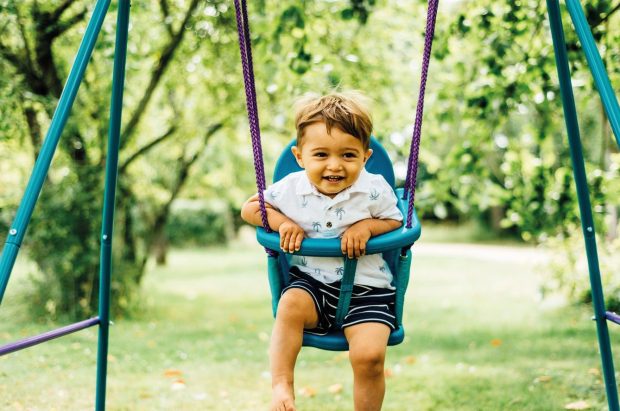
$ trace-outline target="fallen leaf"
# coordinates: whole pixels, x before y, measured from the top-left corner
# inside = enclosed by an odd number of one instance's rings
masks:
[[[595,376],[599,376],[600,374],[600,370],[597,368],[591,368],[588,370],[588,374],[595,375]]]
[[[392,369],[388,368],[385,368],[384,370],[384,374],[386,378],[389,378],[393,376],[393,373]]]
[[[579,400],[579,401],[574,402],[567,404],[566,404],[564,408],[568,410],[581,410],[590,409],[590,405],[587,402],[583,400]]]
[[[416,363],[416,358],[414,356],[410,355],[405,357],[404,360],[406,364],[410,364],[411,365]]]
[[[182,375],[182,371],[175,369],[169,369],[164,371],[164,376],[169,378],[174,377],[179,377]]]
[[[171,386],[172,389],[175,390],[181,390],[186,388],[185,382],[183,379],[179,378],[179,379],[174,380]]]
[[[298,394],[301,396],[306,397],[313,397],[316,395],[316,391],[314,388],[307,386],[306,387],[302,387],[298,390]]]
[[[552,376],[547,375],[543,375],[535,378],[534,382],[537,383],[543,383],[548,382],[552,380]]]
[[[498,347],[502,345],[502,341],[503,340],[495,338],[497,339],[492,339],[490,343],[493,347]]]
[[[332,394],[337,394],[343,391],[343,385],[338,383],[336,384],[334,384],[328,387],[328,392]]]

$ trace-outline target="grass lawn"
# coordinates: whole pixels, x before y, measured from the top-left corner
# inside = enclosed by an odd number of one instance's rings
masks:
[[[414,264],[405,315],[406,339],[403,344],[389,349],[387,363],[387,391],[384,410],[562,410],[568,404],[583,400],[593,410],[606,409],[595,331],[589,308],[551,306],[538,298],[540,253],[526,247],[419,244],[414,249]],[[151,267],[144,286],[144,309],[139,318],[117,321],[111,330],[108,394],[108,410],[267,410],[270,392],[267,352],[269,335],[272,323],[264,255],[258,245],[238,243],[235,247],[203,250],[177,250],[171,253],[168,267]],[[0,358],[0,410],[86,410],[94,408],[96,329],[92,329]],[[303,348],[297,367],[298,408],[302,410],[352,410],[352,377],[346,354]],[[32,323],[21,313],[19,293],[26,285],[24,264],[17,267],[0,312],[0,344],[51,328],[51,324]]]

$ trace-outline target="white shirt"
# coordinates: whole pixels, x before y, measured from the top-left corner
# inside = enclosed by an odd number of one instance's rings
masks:
[[[341,236],[345,230],[358,221],[370,218],[402,221],[403,217],[397,206],[397,198],[392,188],[381,175],[368,173],[364,168],[355,183],[332,198],[319,192],[309,180],[304,170],[291,173],[265,190],[264,195],[265,201],[291,219],[303,229],[308,238],[336,238]],[[329,283],[341,280],[344,272],[344,259],[339,257],[314,257],[293,255],[290,262],[291,266],[296,266],[303,272],[324,283]],[[391,285],[393,277],[387,264],[380,253],[359,257],[357,265],[355,283],[380,288],[395,288]]]

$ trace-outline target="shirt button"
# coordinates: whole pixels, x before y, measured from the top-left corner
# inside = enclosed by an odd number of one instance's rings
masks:
[[[327,222],[326,224],[327,228],[331,228],[332,227],[332,223],[331,222]]]

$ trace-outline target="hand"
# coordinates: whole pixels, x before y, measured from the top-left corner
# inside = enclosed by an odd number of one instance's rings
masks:
[[[364,221],[361,221],[349,227],[342,235],[341,246],[342,253],[347,255],[350,259],[359,257],[365,255],[367,242],[371,236],[371,232],[368,226]]]
[[[280,235],[280,246],[283,251],[286,252],[292,253],[299,250],[301,246],[302,241],[304,237],[304,230],[298,225],[291,221],[285,221],[280,225],[278,230]]]

